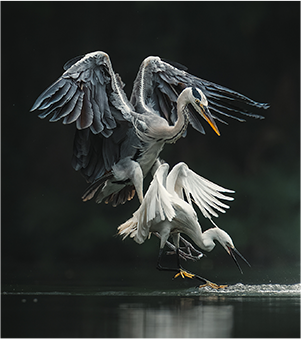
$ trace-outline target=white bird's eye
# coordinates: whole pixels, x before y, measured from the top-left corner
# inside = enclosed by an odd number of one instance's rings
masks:
[[[200,100],[199,99],[195,99],[195,103],[199,105],[200,104]]]

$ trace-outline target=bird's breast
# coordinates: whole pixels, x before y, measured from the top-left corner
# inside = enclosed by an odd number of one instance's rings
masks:
[[[147,174],[151,169],[159,155],[162,150],[164,145],[164,141],[160,141],[159,143],[158,141],[151,144],[146,145],[144,149],[142,149],[140,156],[137,160],[143,172],[144,176],[148,175]]]

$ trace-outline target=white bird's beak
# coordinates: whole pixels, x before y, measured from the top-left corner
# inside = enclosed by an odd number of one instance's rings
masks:
[[[243,272],[234,254],[234,252],[250,267],[252,266],[249,263],[240,253],[234,246],[233,248],[228,246],[227,247],[226,249],[227,251],[234,261],[241,273],[242,275],[243,273]]]

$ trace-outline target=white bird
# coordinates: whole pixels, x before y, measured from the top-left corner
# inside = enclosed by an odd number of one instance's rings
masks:
[[[177,271],[179,275],[202,280],[208,285],[217,288],[217,285],[209,282],[208,280],[182,270],[178,258],[178,268],[174,269],[166,268],[162,267],[160,263],[164,247],[171,234],[178,253],[180,233],[186,234],[200,248],[208,252],[212,251],[215,246],[215,241],[218,241],[227,252],[231,256],[242,273],[242,271],[234,255],[236,253],[249,265],[248,263],[236,249],[230,236],[224,231],[215,225],[212,220],[212,216],[218,217],[216,210],[223,213],[229,206],[220,201],[220,199],[229,201],[234,199],[222,193],[234,193],[234,191],[226,189],[211,182],[193,172],[185,163],[179,163],[168,173],[169,165],[165,162],[157,170],[142,203],[131,219],[118,227],[118,233],[124,239],[128,236],[132,237],[138,244],[142,244],[152,233],[159,233],[161,238],[159,254],[157,264],[157,268],[161,270],[168,270]],[[209,229],[203,232],[199,223],[197,215],[192,205],[192,201],[199,207],[205,217],[212,221],[215,227]]]
[[[223,121],[209,111],[242,121],[244,120],[231,114],[236,113],[257,118],[263,118],[237,106],[241,103],[259,108],[269,108],[267,104],[257,102],[227,88],[196,77],[186,72],[182,66],[163,61],[160,57],[148,57],[142,63],[133,86],[132,94],[129,101],[123,89],[124,85],[119,75],[114,72],[108,54],[98,51],[71,60],[63,66],[65,71],[59,79],[38,97],[30,111],[40,110],[39,118],[51,117],[50,122],[62,120],[64,124],[76,123],[72,165],[75,170],[80,170],[87,182],[91,184],[82,197],[84,201],[89,200],[97,193],[96,203],[100,203],[104,199],[108,202],[112,202],[114,206],[132,199],[136,191],[141,203],[143,199],[143,179],[150,171],[154,172],[160,163],[158,157],[165,143],[173,143],[186,133],[188,123],[200,132],[205,133],[199,117],[204,118],[219,136],[219,132],[215,120]]]

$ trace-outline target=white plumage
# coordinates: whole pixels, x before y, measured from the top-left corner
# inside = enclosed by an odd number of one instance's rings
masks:
[[[193,172],[184,162],[175,165],[168,175],[169,166],[167,163],[161,164],[155,173],[152,181],[139,208],[128,221],[118,227],[118,233],[124,239],[128,236],[134,239],[137,243],[141,244],[153,233],[159,233],[161,238],[159,255],[157,266],[160,269],[175,270],[164,268],[160,265],[160,261],[163,249],[170,235],[171,235],[178,254],[180,235],[182,233],[188,235],[193,242],[203,250],[210,252],[215,246],[215,241],[218,241],[227,252],[231,256],[242,273],[242,271],[233,253],[236,253],[249,265],[245,258],[237,251],[230,236],[213,222],[212,216],[218,217],[216,210],[223,213],[229,206],[219,200],[225,200],[230,201],[234,198],[225,195],[224,193],[234,193],[234,191],[227,189],[215,184]],[[199,207],[205,217],[209,219],[215,226],[203,232],[199,223],[197,215],[193,207],[193,202]],[[196,276],[181,270],[180,264],[178,260],[180,274],[191,278]]]
[[[227,189],[215,184],[193,172],[185,163],[181,162],[175,166],[168,175],[169,165],[166,163],[162,164],[157,170],[141,205],[137,211],[133,214],[133,217],[119,227],[119,233],[124,238],[130,235],[138,243],[143,243],[148,237],[150,232],[158,232],[161,236],[161,248],[163,248],[170,234],[175,235],[182,233],[186,234],[201,248],[205,250],[209,249],[204,243],[201,227],[198,222],[197,215],[193,208],[192,201],[199,207],[205,217],[210,219],[215,226],[211,216],[219,216],[215,210],[224,213],[229,206],[219,200],[226,200],[230,201],[234,199],[222,193],[234,193],[234,191]],[[217,233],[221,230],[217,227],[215,227]]]

